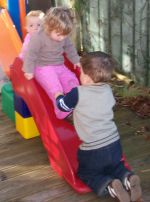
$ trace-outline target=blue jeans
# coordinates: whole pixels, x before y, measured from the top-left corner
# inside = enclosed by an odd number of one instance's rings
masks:
[[[123,182],[124,178],[129,175],[134,174],[126,168],[121,160],[122,154],[122,150],[121,146],[120,141],[116,141],[108,146],[93,150],[78,150],[78,158],[79,164],[78,171],[78,175],[82,181],[86,184],[96,193],[100,196],[102,196],[108,194],[107,185],[115,179],[119,179]]]

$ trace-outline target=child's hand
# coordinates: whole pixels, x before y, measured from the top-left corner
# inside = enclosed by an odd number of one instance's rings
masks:
[[[24,73],[24,75],[27,80],[31,80],[34,76],[33,77],[33,73]]]
[[[74,69],[78,68],[76,67],[81,67],[81,64],[79,63],[75,64],[74,65]]]

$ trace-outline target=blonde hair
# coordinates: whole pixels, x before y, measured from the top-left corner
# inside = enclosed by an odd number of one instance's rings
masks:
[[[29,12],[26,16],[26,22],[29,18],[30,20],[30,17],[39,17],[37,18],[42,19],[44,16],[45,15],[43,11],[39,10],[33,10]]]
[[[49,34],[54,30],[59,33],[63,35],[67,35],[72,31],[74,22],[74,14],[72,10],[66,7],[53,7],[49,9],[45,17],[44,22],[44,27],[45,31]]]
[[[117,63],[111,56],[106,53],[100,51],[97,51],[93,52],[84,54],[82,58],[80,60],[83,71],[86,74],[92,78],[92,79],[95,83],[102,82],[106,82],[110,80],[113,72],[117,65]]]

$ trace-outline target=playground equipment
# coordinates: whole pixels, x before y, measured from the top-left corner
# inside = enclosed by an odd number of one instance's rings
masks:
[[[39,136],[39,132],[37,128],[37,127],[28,107],[24,101],[20,96],[15,93],[14,94],[14,103],[15,115],[16,125],[16,129],[25,139],[29,139],[34,137]]]
[[[14,25],[9,15],[7,10],[5,9],[1,9],[0,12],[0,31],[0,60],[1,66],[3,70],[8,77],[10,76],[9,73],[9,67],[12,63],[15,57],[17,57],[20,52],[22,45],[22,43],[20,37],[19,37]]]
[[[3,86],[1,91],[2,99],[2,110],[14,123],[15,121],[15,117],[14,102],[14,94],[11,83],[9,82],[4,85]]]
[[[69,123],[63,120],[58,120],[55,115],[52,103],[48,97],[34,79],[29,81],[25,79],[22,70],[22,61],[18,58],[13,62],[14,58],[18,55],[22,44],[20,39],[18,35],[6,9],[2,9],[0,15],[0,27],[2,31],[0,34],[0,57],[3,62],[3,68],[5,72],[11,79],[14,91],[17,96],[20,96],[27,105],[34,119],[42,140],[47,152],[51,167],[61,176],[63,176],[68,183],[79,193],[85,193],[91,190],[77,177],[76,173],[78,164],[77,159],[77,150],[80,142],[73,126]],[[9,68],[11,63],[12,65],[11,69]],[[67,65],[72,66],[69,62]]]
[[[52,103],[48,97],[42,89],[34,79],[30,80],[26,80],[21,69],[22,67],[22,62],[18,57],[13,64],[11,68],[11,79],[15,93],[23,98],[23,99],[29,108],[32,115],[33,116],[40,134],[43,143],[47,151],[48,156],[50,163],[52,167],[59,175],[64,177],[67,182],[79,193],[85,193],[91,191],[76,175],[78,163],[77,160],[77,150],[80,142],[73,126],[69,123],[64,120],[60,120],[56,118],[53,107]]]
[[[7,1],[5,0],[0,0],[0,7],[2,8],[6,8],[7,6]]]
[[[21,97],[28,107],[30,112],[34,118],[35,122],[40,134],[43,143],[47,152],[51,167],[71,185],[77,192],[81,193],[85,193],[91,191],[78,177],[76,173],[77,173],[78,162],[77,161],[77,152],[80,141],[73,126],[65,120],[60,120],[56,118],[51,100],[49,99],[47,95],[39,85],[34,79],[30,80],[25,79],[22,70],[22,61],[17,57],[13,63],[12,62],[18,54],[21,46],[21,42],[6,10],[2,10],[0,14],[0,27],[2,31],[5,30],[6,35],[4,39],[2,37],[4,33],[0,31],[0,57],[5,65],[6,68],[4,68],[5,71],[9,76],[12,82],[13,88],[17,96]],[[71,64],[67,61],[67,66],[71,68]],[[3,16],[5,17],[6,21],[3,20]],[[4,22],[2,27],[1,22]],[[2,49],[5,53],[3,55]],[[8,56],[5,57],[6,52]],[[9,67],[11,63],[11,69]],[[78,74],[80,72],[74,72]]]

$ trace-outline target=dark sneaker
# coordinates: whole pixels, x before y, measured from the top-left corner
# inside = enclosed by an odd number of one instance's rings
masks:
[[[113,180],[111,185],[114,190],[116,197],[121,202],[130,202],[130,198],[128,193],[124,188],[120,180],[116,179],[114,180]]]
[[[135,175],[131,175],[133,176],[130,176],[129,180],[130,184],[131,199],[132,202],[138,202],[139,201],[140,202],[142,195],[142,190],[140,184],[140,180],[139,176]]]

